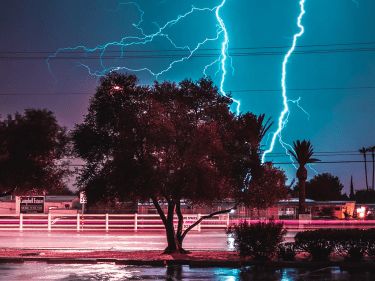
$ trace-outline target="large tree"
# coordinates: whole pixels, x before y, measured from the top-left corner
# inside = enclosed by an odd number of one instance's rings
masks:
[[[55,117],[51,111],[36,109],[27,109],[24,114],[15,113],[14,117],[9,114],[6,119],[0,122],[0,197],[11,195],[39,195],[52,189],[57,190],[64,188],[63,178],[68,172],[67,166],[63,164],[61,160],[67,153],[68,138],[64,127],[59,126]]]
[[[341,183],[338,177],[334,177],[331,173],[324,173],[323,174],[319,174],[313,177],[310,181],[306,182],[306,196],[307,198],[319,201],[332,201],[339,200],[343,199],[343,195],[341,193],[344,186]]]
[[[312,146],[309,141],[303,140],[301,143],[298,139],[297,142],[293,142],[294,146],[293,145],[293,150],[288,150],[293,156],[299,165],[296,175],[299,181],[299,214],[305,214],[306,208],[305,200],[306,198],[305,191],[305,187],[307,176],[307,171],[305,165],[309,163],[313,163],[320,160],[319,159],[311,158],[313,154],[313,150]]]
[[[168,82],[160,83],[156,82],[152,87],[138,86],[135,75],[121,75],[113,72],[101,78],[100,85],[90,103],[88,114],[82,124],[77,125],[72,135],[76,153],[88,163],[80,175],[79,186],[85,189],[89,204],[101,201],[126,201],[153,202],[165,226],[168,245],[166,251],[170,252],[183,251],[182,242],[189,228],[183,232],[183,218],[180,207],[181,199],[193,204],[212,204],[229,200],[234,202],[233,209],[238,204],[254,205],[254,198],[258,198],[257,205],[264,206],[276,203],[278,198],[286,195],[285,178],[281,172],[270,165],[262,166],[260,162],[260,142],[271,124],[263,124],[264,115],[258,116],[248,113],[235,116],[230,110],[231,98],[219,95],[211,80],[201,79],[196,82],[185,80],[178,84]],[[178,219],[178,225],[176,233],[173,224],[173,216],[176,212]],[[262,198],[253,191],[258,188]],[[168,207],[165,211],[161,203]],[[223,210],[220,214],[231,210]],[[267,177],[267,181],[261,181]]]

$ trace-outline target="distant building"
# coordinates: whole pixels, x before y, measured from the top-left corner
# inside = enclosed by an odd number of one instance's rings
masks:
[[[338,220],[356,216],[357,210],[364,209],[366,214],[375,212],[375,204],[358,204],[354,201],[317,201],[306,199],[306,210],[312,219],[329,219],[335,216]],[[298,213],[299,203],[298,198],[291,198],[286,200],[280,200],[277,205],[263,210],[249,208],[240,205],[231,213],[231,217],[247,219],[270,219],[293,220],[298,219]],[[59,195],[51,196],[47,195],[40,197],[44,197],[43,209],[43,213],[64,214],[76,214],[81,212],[82,205],[80,203],[79,197],[75,195]],[[118,203],[115,209],[103,206],[98,206],[88,209],[86,213],[127,213],[150,214],[158,214],[152,202],[148,203],[139,203],[135,205],[132,203]],[[232,208],[235,203],[229,201],[208,206],[193,206],[185,202],[181,202],[181,212],[184,214],[210,214],[215,212]],[[0,214],[20,214],[21,210],[21,202],[19,196],[7,196],[5,197],[0,197]],[[167,205],[160,204],[163,211],[167,212]],[[33,208],[38,209],[33,206],[28,206],[29,211],[33,213]],[[326,216],[327,209],[331,216]],[[29,202],[28,198],[24,198],[25,202]],[[23,212],[25,212],[25,207],[23,207]]]
[[[54,211],[59,210],[60,214],[63,209],[65,213],[77,213],[77,210],[80,210],[81,206],[79,202],[79,197],[75,195],[48,195],[44,196],[37,196],[43,198],[43,213],[56,212]],[[22,203],[21,197],[25,198],[31,198],[36,196],[22,197],[24,196],[13,196],[9,195],[11,196],[0,197],[0,214],[19,214],[24,211],[21,211],[22,207]],[[34,212],[31,207],[34,207],[32,203],[30,203],[31,206],[28,211],[25,211],[31,213],[40,211],[36,208]],[[28,203],[24,203],[25,206]],[[22,209],[25,210],[25,208]]]

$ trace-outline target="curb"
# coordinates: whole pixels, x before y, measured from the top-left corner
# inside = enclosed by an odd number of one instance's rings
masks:
[[[237,261],[215,260],[133,260],[125,259],[103,258],[55,258],[33,257],[0,257],[0,264],[5,263],[14,263],[21,264],[25,262],[45,262],[48,264],[86,264],[109,263],[114,263],[117,265],[126,265],[163,267],[177,265],[185,265],[193,268],[216,267],[239,268],[249,266],[279,268],[315,268],[338,267],[342,270],[358,270],[375,271],[375,262],[341,262],[337,261],[319,262],[285,261]]]
[[[48,264],[97,264],[97,259],[83,259],[65,258],[48,258],[47,263]]]
[[[8,258],[0,258],[0,263],[24,263],[24,259],[23,258],[19,258],[15,257],[16,258],[10,257]]]
[[[164,260],[127,260],[117,259],[115,262],[116,265],[145,265],[160,266],[164,266],[166,265],[166,261]]]

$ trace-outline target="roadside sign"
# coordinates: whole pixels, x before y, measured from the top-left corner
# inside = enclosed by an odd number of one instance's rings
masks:
[[[82,204],[86,204],[87,202],[87,198],[84,191],[81,191],[80,194],[80,203]]]
[[[20,197],[20,213],[44,213],[44,205],[45,199],[44,201],[44,196],[30,196],[26,197]]]

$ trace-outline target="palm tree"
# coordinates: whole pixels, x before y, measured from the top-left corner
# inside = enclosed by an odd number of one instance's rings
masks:
[[[372,190],[374,190],[374,158],[375,146],[369,148],[367,149],[370,153],[371,151],[372,157],[372,161],[373,163],[372,168],[373,166],[372,173]]]
[[[367,170],[366,155],[367,149],[365,149],[364,147],[358,151],[362,154],[363,154],[365,162],[365,173],[366,183],[367,191],[369,190],[368,185],[367,174]]]
[[[306,205],[305,202],[305,184],[307,177],[307,171],[305,167],[306,164],[316,162],[321,160],[310,157],[313,155],[313,150],[312,146],[309,141],[303,140],[301,143],[298,139],[297,142],[293,142],[294,146],[293,150],[288,150],[293,156],[299,165],[296,175],[299,181],[299,214],[305,214]]]

